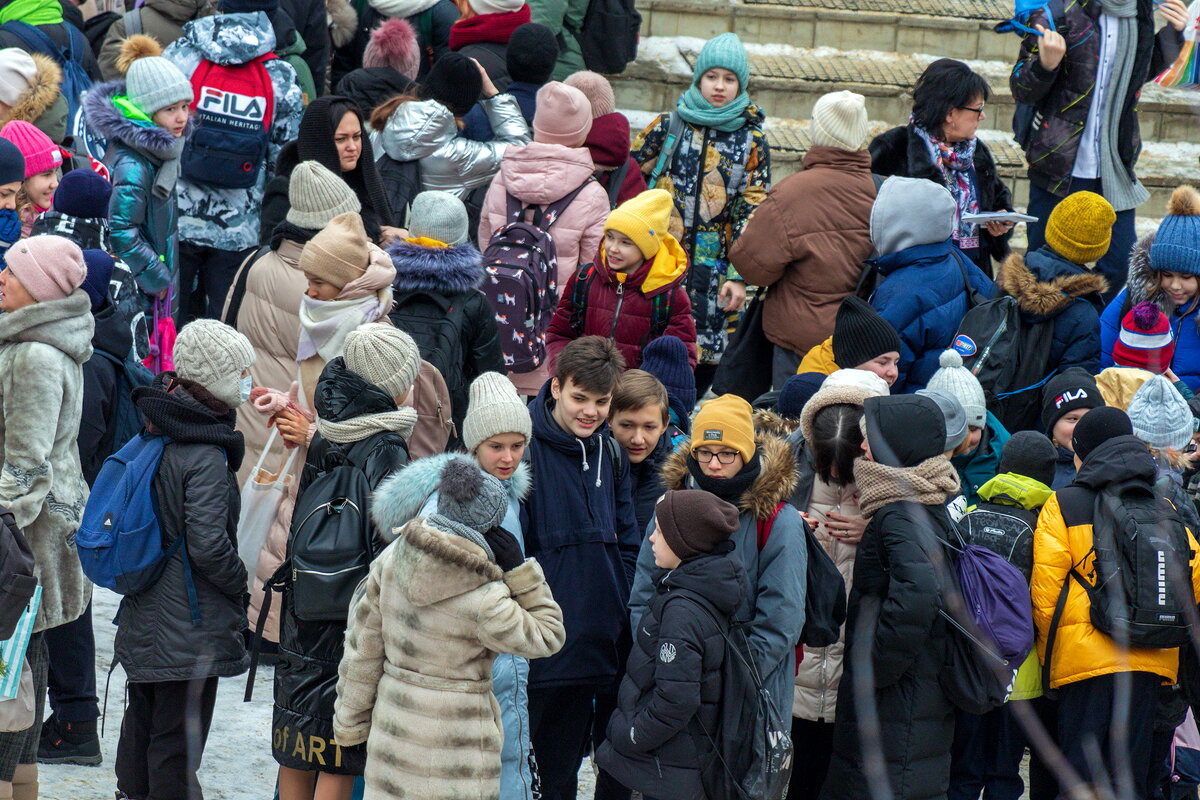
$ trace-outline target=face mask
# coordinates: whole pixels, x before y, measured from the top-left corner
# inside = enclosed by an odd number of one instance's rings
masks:
[[[239,382],[240,396],[241,403],[245,403],[248,402],[253,385],[252,377],[248,375],[241,378]]]

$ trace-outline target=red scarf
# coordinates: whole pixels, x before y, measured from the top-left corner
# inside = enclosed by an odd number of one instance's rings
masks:
[[[515,12],[497,13],[479,15],[470,19],[457,21],[451,28],[449,42],[450,50],[457,51],[468,45],[478,43],[490,43],[507,44],[513,32],[522,25],[531,22],[531,9],[526,3],[521,9]]]

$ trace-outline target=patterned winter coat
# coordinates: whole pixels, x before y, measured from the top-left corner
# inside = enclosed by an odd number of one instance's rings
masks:
[[[253,246],[259,241],[259,214],[266,186],[284,144],[296,138],[303,109],[303,98],[293,67],[282,59],[271,59],[264,64],[271,79],[275,104],[269,138],[268,156],[255,185],[247,189],[224,188],[194,183],[181,175],[178,185],[179,233],[189,243],[230,251],[244,250]],[[204,58],[221,65],[238,65],[275,50],[276,40],[270,20],[264,12],[225,14],[197,19],[184,25],[184,34],[163,53],[189,78]]]
[[[728,253],[756,207],[763,202],[770,188],[770,159],[768,141],[762,127],[765,115],[756,105],[746,108],[746,126],[728,133],[687,125],[668,169],[660,176],[657,187],[673,193],[675,204],[668,230],[686,249],[693,264],[685,280],[696,322],[701,363],[718,363],[725,348],[729,315],[718,307],[717,296],[725,279],[741,279],[729,261]],[[670,113],[663,113],[632,142],[633,156],[647,177],[653,171],[668,132]]]

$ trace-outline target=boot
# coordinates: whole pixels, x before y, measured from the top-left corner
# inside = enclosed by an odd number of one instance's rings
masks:
[[[102,759],[96,721],[78,722],[62,722],[52,715],[43,725],[38,751],[38,762],[46,764],[69,764],[93,766],[102,764]]]
[[[12,783],[14,800],[37,800],[39,788],[38,775],[38,768],[36,764],[21,764],[16,767]]]

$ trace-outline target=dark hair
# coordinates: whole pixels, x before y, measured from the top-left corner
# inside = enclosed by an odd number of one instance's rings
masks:
[[[567,381],[571,380],[586,391],[601,394],[607,394],[613,391],[625,367],[625,361],[615,343],[606,337],[591,335],[571,341],[561,352],[557,360],[556,375],[560,388],[565,389]]]
[[[359,121],[363,136],[367,136],[366,122],[360,109],[352,100],[339,96],[327,96],[313,101],[306,109],[300,121],[297,143],[298,156],[301,161],[308,160],[317,160],[336,174],[340,174],[339,159],[334,139],[337,128],[346,113],[353,113]]]
[[[823,482],[844,486],[854,481],[853,470],[854,462],[862,453],[863,435],[859,424],[864,410],[859,406],[847,403],[837,403],[826,406],[815,414],[812,424],[812,435],[809,445],[812,449],[812,459],[816,473]]]
[[[940,137],[945,119],[951,110],[966,105],[976,98],[986,101],[990,98],[991,90],[986,80],[980,75],[972,71],[964,62],[945,58],[932,62],[919,77],[914,87],[912,113],[914,123],[936,137]]]
[[[665,387],[654,375],[639,369],[631,369],[621,375],[610,406],[609,413],[610,419],[619,412],[635,411],[657,404],[661,408],[663,425],[669,421],[669,400]]]

